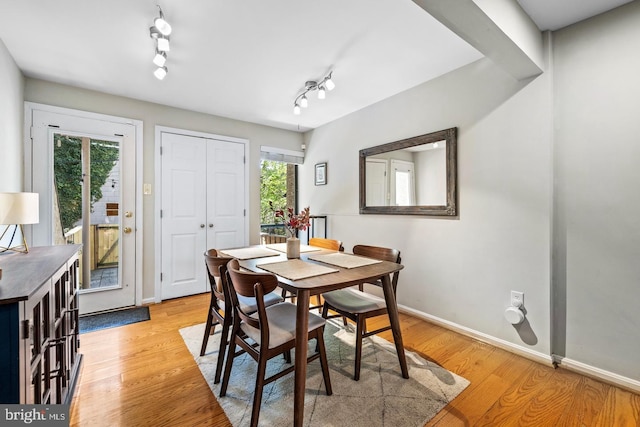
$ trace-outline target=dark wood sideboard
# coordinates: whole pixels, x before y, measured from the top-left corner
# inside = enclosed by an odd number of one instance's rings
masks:
[[[58,246],[30,248],[28,254],[18,253],[0,255],[0,267],[2,271],[0,282],[0,403],[37,404],[70,404],[81,367],[82,355],[78,353],[79,343],[78,311],[79,295],[79,255],[80,245],[62,245]]]

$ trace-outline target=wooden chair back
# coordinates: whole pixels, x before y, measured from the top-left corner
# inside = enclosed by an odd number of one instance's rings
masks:
[[[260,319],[266,319],[266,307],[264,301],[264,295],[274,291],[278,285],[277,277],[273,274],[269,273],[257,273],[241,270],[237,259],[232,259],[226,266],[221,268],[221,271],[226,271],[230,280],[229,292],[234,309],[234,313],[238,315],[242,320],[252,327],[263,330],[268,334],[268,326],[261,326]],[[250,313],[243,311],[238,299],[238,295],[245,297],[255,298],[257,306],[257,318]]]
[[[344,251],[343,243],[339,240],[322,238],[314,238],[309,238],[309,245],[311,246],[320,247],[326,249],[340,251]]]
[[[212,292],[214,292],[218,298],[224,301],[224,296],[221,276],[219,270],[220,266],[226,265],[232,258],[220,256],[216,249],[210,249],[204,252],[205,263],[207,268],[209,282]]]
[[[396,263],[401,263],[401,254],[399,250],[390,248],[366,245],[355,245],[352,250],[353,254]],[[394,292],[396,292],[399,275],[399,270],[392,275],[392,284]],[[378,281],[371,283],[381,287],[381,282]],[[360,290],[363,290],[361,283],[359,286]]]

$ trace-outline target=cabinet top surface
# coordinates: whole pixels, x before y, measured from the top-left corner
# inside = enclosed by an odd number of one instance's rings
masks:
[[[29,253],[15,253],[0,255],[0,267],[2,271],[2,277],[0,281],[0,304],[8,304],[26,300],[34,293],[72,257],[79,251],[82,245],[60,245],[58,246],[35,247],[29,248]]]

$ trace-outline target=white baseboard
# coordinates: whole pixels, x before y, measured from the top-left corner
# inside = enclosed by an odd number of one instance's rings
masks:
[[[398,305],[399,311],[427,321],[461,334],[495,346],[531,360],[547,365],[556,365],[561,368],[570,370],[627,390],[636,393],[640,393],[640,381],[635,380],[627,377],[598,368],[573,360],[556,355],[550,356],[489,335],[425,313],[416,310],[402,305]]]
[[[403,312],[454,331],[463,335],[471,337],[478,340],[492,345],[519,355],[528,359],[547,365],[552,365],[554,361],[551,356],[518,345],[492,336],[457,324],[416,310],[399,304],[398,308],[400,312]]]
[[[596,379],[630,391],[636,393],[640,393],[640,381],[639,381],[608,371],[579,362],[575,360],[556,355],[553,355],[554,361],[561,367]]]

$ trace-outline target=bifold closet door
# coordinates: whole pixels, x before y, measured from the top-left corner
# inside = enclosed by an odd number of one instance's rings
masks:
[[[206,292],[208,288],[206,281],[203,254],[208,248],[227,248],[245,245],[245,183],[244,144],[166,132],[162,132],[161,146],[162,188],[161,193],[162,263],[161,267],[162,299],[166,299]]]

